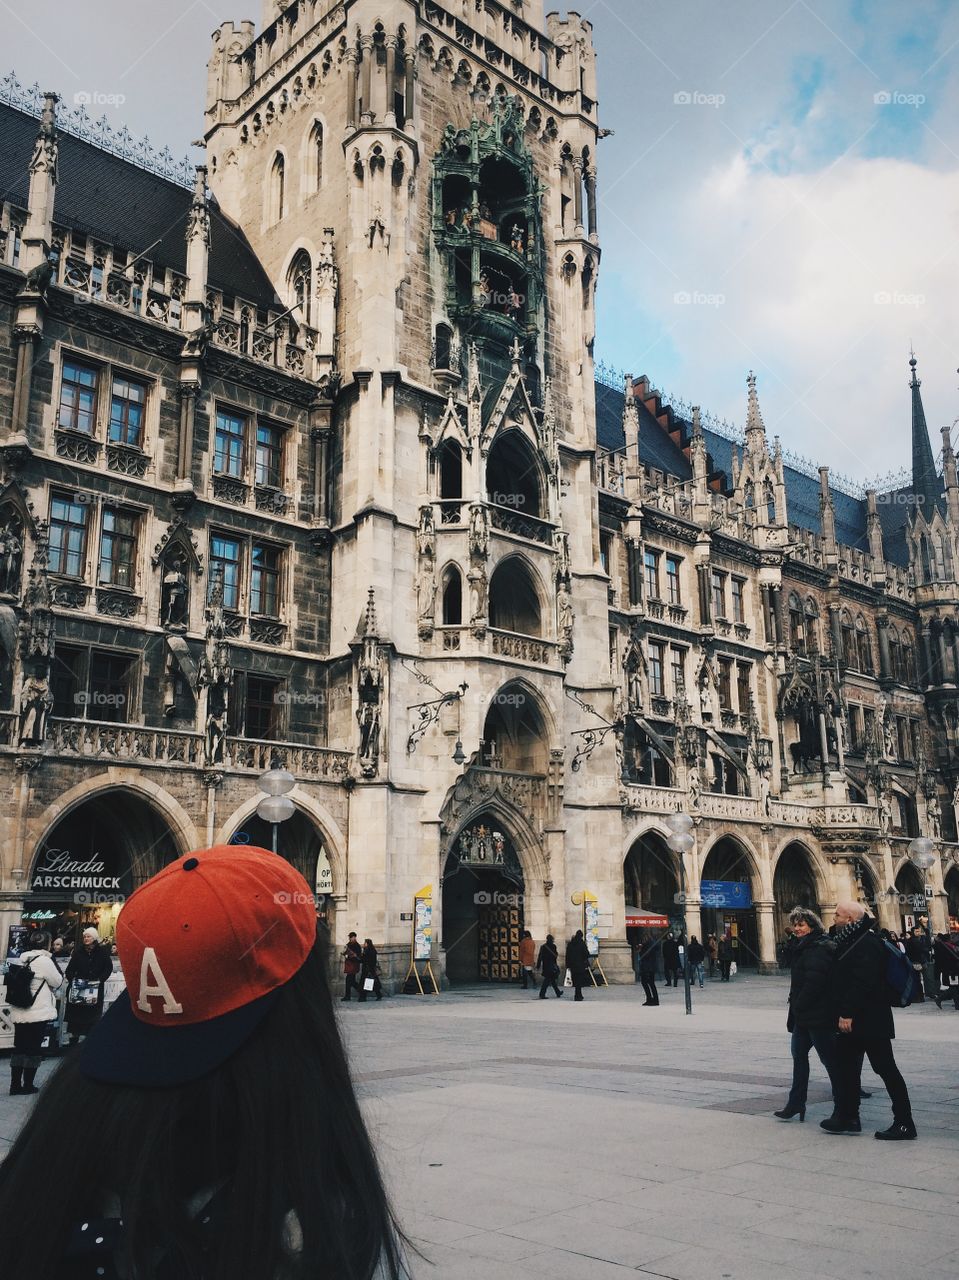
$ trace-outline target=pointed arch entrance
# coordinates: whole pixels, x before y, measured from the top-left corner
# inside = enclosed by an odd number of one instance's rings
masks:
[[[442,879],[442,938],[447,978],[453,985],[481,982],[511,982],[519,979],[519,944],[524,924],[525,877],[513,835],[500,816],[489,809],[470,818],[453,840],[445,861]]]
[[[790,911],[797,906],[807,907],[821,916],[821,908],[815,870],[810,853],[803,844],[793,840],[783,851],[776,864],[773,883],[773,892],[775,907],[775,926],[777,942],[781,942],[785,936]]]
[[[744,844],[730,836],[723,836],[710,848],[703,864],[701,875],[701,916],[703,936],[714,934],[720,939],[727,931],[733,941],[733,956],[738,968],[757,968],[760,961],[759,938],[754,902],[760,886],[755,860]]]
[[[627,938],[633,946],[640,941],[641,935],[649,929],[659,932],[666,927],[661,921],[681,918],[679,873],[677,857],[667,846],[665,836],[653,830],[641,834],[630,847],[623,864],[624,886],[627,920]]]
[[[277,839],[277,852],[289,862],[304,878],[315,893],[318,918],[329,927],[332,919],[331,898],[334,892],[333,874],[328,853],[321,833],[305,812],[298,808],[293,816],[278,826]],[[272,826],[253,813],[241,821],[229,838],[229,843],[250,845],[268,850],[272,848]]]

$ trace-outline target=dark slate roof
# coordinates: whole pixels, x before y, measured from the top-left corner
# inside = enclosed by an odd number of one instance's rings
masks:
[[[906,537],[909,515],[912,508],[912,488],[908,485],[886,493],[877,495],[877,510],[883,537],[883,546],[886,559],[893,563],[905,568],[909,567],[909,553]]]
[[[63,131],[59,136],[59,177],[55,197],[54,224],[86,233],[137,254],[160,241],[145,257],[156,266],[186,273],[185,226],[193,195],[187,189]],[[265,308],[278,306],[273,285],[242,232],[212,201],[209,286],[241,297]],[[0,198],[26,209],[29,186],[28,168],[39,126],[37,118],[0,103]]]
[[[640,400],[636,402],[640,417],[640,454],[642,462],[684,479],[691,477],[691,468],[686,455]],[[784,468],[787,496],[787,511],[790,522],[817,534],[821,532],[819,502],[820,488],[818,480],[786,464]],[[831,487],[838,543],[853,548],[868,549],[865,501]],[[621,448],[624,443],[622,420],[625,401],[624,393],[596,382],[597,432],[600,446],[607,449]],[[725,472],[727,485],[731,482],[733,441],[708,428],[703,428],[710,465],[710,473]],[[682,427],[684,441],[688,440],[693,430],[690,423],[676,415],[674,421]],[[886,552],[889,558],[900,564],[889,547]]]

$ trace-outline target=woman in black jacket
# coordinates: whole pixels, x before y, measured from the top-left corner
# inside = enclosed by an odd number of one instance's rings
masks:
[[[559,973],[558,950],[553,935],[548,934],[546,940],[540,949],[537,962],[537,967],[542,972],[543,978],[539,995],[539,999],[546,999],[547,988],[551,987],[557,997],[561,997],[564,993],[557,983],[557,978]]]
[[[582,930],[578,930],[566,946],[566,966],[570,971],[573,985],[575,992],[574,1001],[583,1001],[582,988],[590,981],[589,968],[589,952]]]
[[[788,1000],[787,1031],[791,1032],[791,1049],[793,1060],[793,1082],[785,1108],[774,1113],[779,1119],[788,1120],[798,1114],[801,1122],[805,1119],[809,1074],[809,1053],[814,1047],[835,1089],[835,1020],[830,989],[833,980],[836,946],[826,935],[821,919],[808,908],[795,907],[789,917],[793,940],[790,947],[791,982]]]
[[[371,939],[367,938],[364,942],[361,961],[359,1001],[364,1003],[369,993],[366,984],[367,980],[372,979],[373,983],[372,989],[377,1001],[382,1000],[382,990],[380,981],[377,951]]]

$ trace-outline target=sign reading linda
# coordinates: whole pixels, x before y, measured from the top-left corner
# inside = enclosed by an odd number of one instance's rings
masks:
[[[108,893],[122,891],[121,876],[108,874],[106,863],[97,854],[85,860],[73,858],[69,850],[47,849],[34,869],[31,885],[32,891],[66,890],[70,891],[85,890]]]
[[[701,904],[706,907],[721,907],[733,909],[748,909],[753,905],[750,884],[738,881],[733,882],[703,879],[700,886],[700,894]]]

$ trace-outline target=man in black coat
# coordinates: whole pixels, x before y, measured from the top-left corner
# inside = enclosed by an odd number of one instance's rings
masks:
[[[909,1140],[917,1137],[907,1088],[893,1056],[894,1021],[885,982],[887,962],[884,943],[872,929],[872,923],[861,903],[839,903],[836,910],[836,966],[833,993],[838,1032],[836,1044],[836,1088],[834,1114],[820,1124],[824,1130],[832,1134],[860,1133],[859,1104],[863,1058],[868,1057],[871,1066],[887,1087],[893,1107],[893,1123],[888,1129],[876,1132],[876,1138],[887,1140]]]
[[[583,1000],[582,988],[590,981],[589,966],[589,951],[582,930],[578,930],[573,937],[567,944],[565,958],[566,966],[570,972],[575,993],[573,1002],[578,1002]]]
[[[658,1006],[660,1002],[656,985],[656,976],[659,945],[658,939],[652,934],[648,934],[643,937],[639,947],[639,966],[640,978],[646,998],[643,1003],[643,1007],[652,1006]]]
[[[672,935],[667,935],[662,944],[662,954],[666,986],[678,986],[678,980],[680,964],[680,950],[678,941]]]

